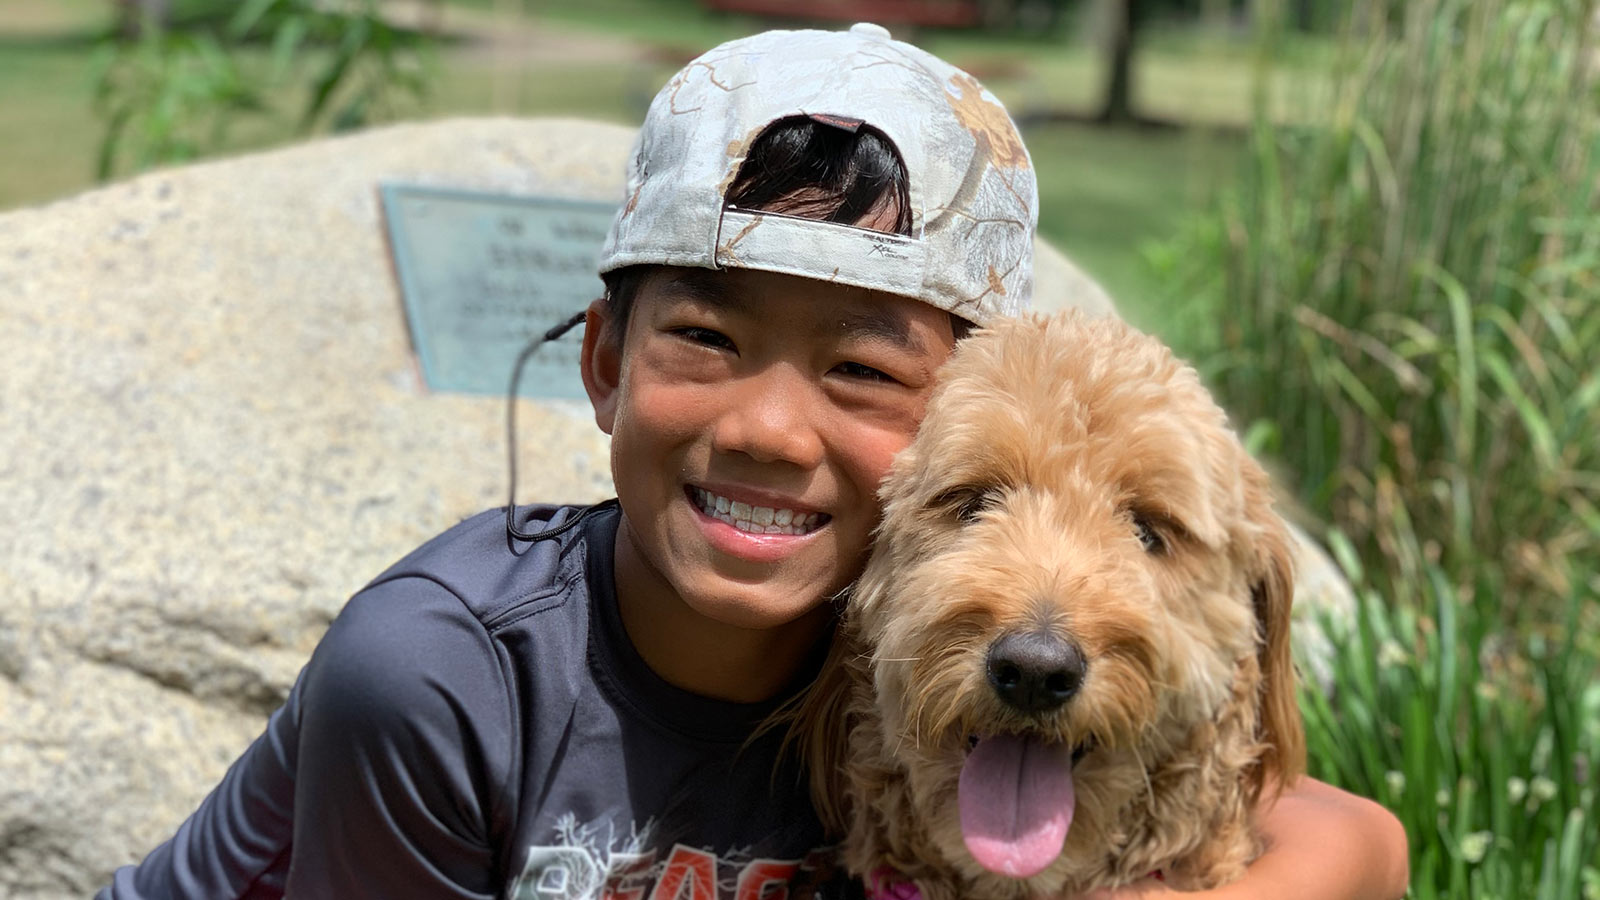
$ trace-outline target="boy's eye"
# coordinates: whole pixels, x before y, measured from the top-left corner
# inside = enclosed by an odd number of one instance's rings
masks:
[[[879,370],[863,364],[852,362],[844,362],[835,367],[838,372],[850,377],[865,380],[891,382],[895,380],[889,375]]]
[[[734,343],[725,335],[712,329],[695,326],[686,326],[671,329],[671,333],[692,342],[722,349],[734,349]]]

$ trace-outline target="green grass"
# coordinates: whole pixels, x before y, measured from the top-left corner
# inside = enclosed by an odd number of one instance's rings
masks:
[[[1172,330],[1171,304],[1185,302],[1185,298],[1171,296],[1143,255],[1149,243],[1171,233],[1216,198],[1217,188],[1232,175],[1243,147],[1237,137],[1197,131],[1147,132],[1058,125],[1030,128],[1025,136],[1037,170],[1041,199],[1040,232],[1106,286],[1130,320],[1181,346],[1192,341]]]
[[[513,0],[509,4],[493,0],[448,0],[450,4],[490,11],[518,7],[551,22],[634,39],[658,47],[677,47],[693,56],[720,42],[759,30],[764,26],[748,17],[716,14],[704,8],[695,0]]]
[[[1188,131],[1128,131],[1050,123],[1029,128],[1027,138],[1039,175],[1042,200],[1041,232],[1104,282],[1137,322],[1158,326],[1164,321],[1159,282],[1143,258],[1143,247],[1168,235],[1208,198],[1239,152],[1239,141]],[[428,97],[416,113],[427,117],[501,113],[578,116],[635,124],[655,91],[685,55],[758,26],[749,20],[711,15],[687,0],[658,3],[639,0],[540,0],[538,21],[569,31],[627,37],[645,49],[634,58],[577,63],[532,59],[506,64],[461,46],[441,46]],[[0,209],[42,202],[93,186],[96,148],[105,127],[93,107],[93,36],[107,28],[106,5],[85,0],[54,7],[44,0],[15,0],[32,6],[34,28],[18,34],[0,20],[0,123],[5,165],[0,165]],[[1051,110],[1090,111],[1098,92],[1098,64],[1093,49],[1069,38],[1009,39],[954,33],[923,34],[930,48],[976,70],[1019,116]],[[1160,33],[1150,54],[1141,61],[1141,103],[1155,115],[1184,115],[1203,123],[1243,122],[1248,116],[1248,56],[1240,47]],[[296,141],[295,115],[307,86],[298,83],[270,98],[269,112],[235,117],[219,150],[232,153]],[[246,50],[240,64],[246,71],[265,69],[265,50]],[[495,10],[494,0],[454,0],[463,5]]]
[[[904,35],[926,49],[978,75],[1019,118],[1051,110],[1090,114],[1098,105],[1103,81],[1100,49],[1065,23],[1049,34],[996,34],[979,31],[925,29]],[[1253,49],[1247,38],[1208,35],[1190,27],[1164,27],[1157,24],[1144,39],[1145,50],[1137,58],[1136,105],[1144,114],[1194,125],[1243,125],[1249,121],[1254,84]],[[541,17],[565,26],[631,38],[682,61],[722,41],[773,26],[754,18],[713,13],[691,0],[540,0],[533,5]],[[1280,59],[1282,85],[1275,94],[1275,110],[1284,117],[1300,115],[1305,88],[1314,87],[1329,52],[1326,41],[1298,39],[1286,43]],[[496,0],[450,0],[456,4],[483,9],[496,9]],[[814,27],[841,27],[844,23],[822,23]]]
[[[518,70],[510,89],[511,99],[504,105],[497,105],[495,81],[502,76],[488,65],[469,62],[452,64],[433,85],[426,109],[429,116],[504,114],[551,116],[570,116],[637,125],[651,97],[675,69],[669,65],[649,61],[628,65],[603,63],[550,65],[534,63]]]
[[[45,200],[81,189],[90,183],[93,173],[94,148],[99,139],[100,125],[90,110],[93,92],[89,45],[73,46],[41,41],[12,40],[0,44],[0,148],[0,209]]]

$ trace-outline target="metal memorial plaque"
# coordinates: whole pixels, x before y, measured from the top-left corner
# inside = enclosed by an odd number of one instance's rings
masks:
[[[504,394],[517,354],[528,340],[583,309],[604,290],[597,273],[598,254],[616,208],[614,204],[440,189],[404,184],[383,184],[380,188],[394,262],[401,287],[413,347],[427,385],[435,391]],[[540,348],[525,366],[520,393],[525,396],[571,400],[586,399],[579,372],[582,327]]]

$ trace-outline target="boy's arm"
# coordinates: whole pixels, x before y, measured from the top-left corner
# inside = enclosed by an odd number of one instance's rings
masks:
[[[374,586],[353,597],[328,631],[266,731],[231,769],[195,814],[138,866],[122,866],[97,898],[104,900],[278,896],[361,898],[482,898],[498,896],[496,856],[490,849],[498,805],[493,800],[507,773],[511,713],[508,690],[487,636],[454,596],[432,582],[408,578]]]
[[[1371,801],[1310,778],[1301,778],[1276,801],[1258,811],[1259,825],[1268,842],[1267,850],[1250,868],[1241,881],[1209,892],[1179,893],[1154,880],[1114,891],[1097,892],[1082,900],[1156,900],[1164,897],[1218,900],[1266,900],[1293,896],[1299,900],[1390,900],[1404,896],[1410,879],[1407,837],[1399,821],[1389,811]]]
[[[406,578],[371,586],[352,599],[332,625],[305,670],[294,800],[293,847],[285,894],[291,897],[381,898],[418,897],[490,900],[501,892],[494,840],[505,824],[498,794],[506,782],[513,742],[510,690],[485,630],[454,595],[429,579]]]

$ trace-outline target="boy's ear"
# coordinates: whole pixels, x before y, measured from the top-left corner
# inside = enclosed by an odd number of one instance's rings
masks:
[[[621,372],[621,340],[611,340],[611,320],[612,310],[607,300],[601,298],[591,302],[586,312],[580,364],[582,379],[593,408],[597,425],[608,435],[612,434],[616,413]]]

